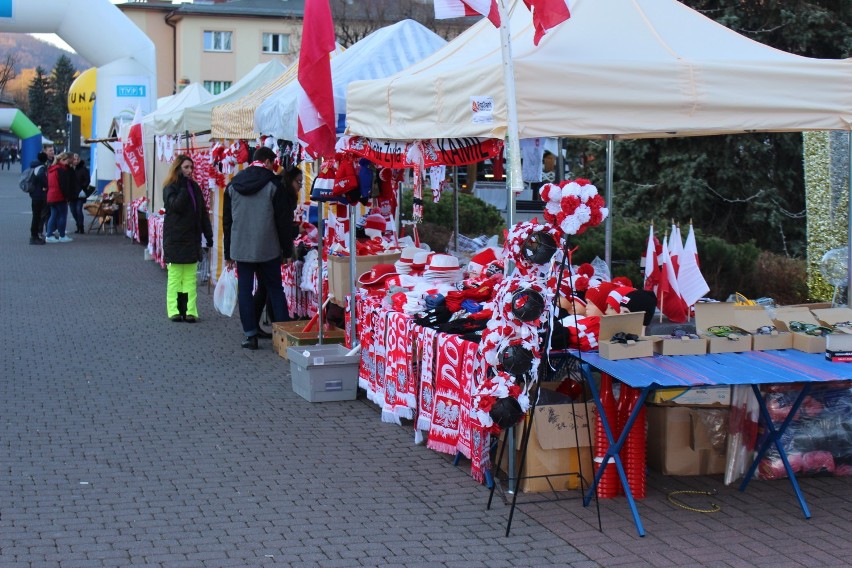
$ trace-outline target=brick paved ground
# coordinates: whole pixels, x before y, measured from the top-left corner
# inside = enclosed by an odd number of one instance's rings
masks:
[[[801,481],[814,517],[804,521],[786,482],[754,482],[746,493],[723,487],[718,479],[651,476],[648,497],[639,506],[649,536],[638,538],[623,498],[600,503],[604,532],[598,532],[595,506],[584,509],[577,499],[519,506],[510,538],[503,537],[508,508],[499,500],[486,512],[487,491],[444,456],[413,444],[410,429],[380,423],[378,410],[367,401],[309,404],[291,392],[287,365],[264,344],[259,352],[241,350],[239,322],[216,315],[205,289],[199,295],[201,322],[195,325],[169,323],[164,310],[165,271],[143,259],[142,248],[122,236],[82,235],[70,244],[28,245],[29,201],[16,187],[16,174],[0,174],[0,327],[4,343],[0,370],[0,566],[409,566],[579,566],[849,566],[852,489],[849,479],[809,479]],[[670,506],[665,497],[670,489],[718,488],[722,512],[706,516]]]

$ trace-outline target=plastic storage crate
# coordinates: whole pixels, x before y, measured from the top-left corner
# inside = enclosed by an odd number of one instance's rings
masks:
[[[348,350],[343,345],[335,344],[307,346],[294,346],[288,348],[288,357],[290,364],[292,389],[297,394],[310,402],[356,400],[360,354],[347,355]]]

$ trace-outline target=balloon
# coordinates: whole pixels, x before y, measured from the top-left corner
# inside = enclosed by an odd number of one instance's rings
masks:
[[[825,279],[831,284],[835,286],[845,285],[847,281],[848,247],[843,247],[830,250],[824,254],[820,262],[819,267],[820,271]]]
[[[80,117],[81,137],[88,138],[92,136],[92,119],[96,93],[96,82],[97,68],[93,67],[82,72],[74,81],[70,87],[68,97],[68,108],[70,113]]]

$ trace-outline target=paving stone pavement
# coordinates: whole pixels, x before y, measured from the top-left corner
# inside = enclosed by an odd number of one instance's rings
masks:
[[[28,245],[29,199],[17,189],[17,173],[1,172],[0,181],[0,324],[4,343],[0,373],[0,566],[77,567],[112,566],[213,567],[238,566],[446,566],[495,568],[520,566],[627,567],[694,566],[849,566],[852,552],[848,531],[852,517],[852,487],[847,477],[801,480],[814,518],[804,520],[787,482],[754,482],[744,494],[713,477],[677,478],[650,475],[648,497],[638,504],[648,536],[638,538],[624,498],[599,502],[603,532],[598,530],[596,506],[583,508],[577,495],[558,502],[520,504],[509,537],[504,536],[509,508],[499,499],[486,511],[488,493],[447,457],[414,444],[411,428],[382,424],[376,407],[365,400],[310,404],[291,392],[288,365],[264,342],[257,353],[240,349],[240,322],[215,314],[207,287],[199,288],[200,322],[194,325],[168,322],[164,309],[165,271],[143,259],[143,248],[120,235],[75,235],[72,244]],[[718,489],[719,514],[705,515],[671,507],[665,496],[672,489]]]

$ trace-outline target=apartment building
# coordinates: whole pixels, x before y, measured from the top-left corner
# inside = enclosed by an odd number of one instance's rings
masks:
[[[158,97],[171,95],[190,83],[201,82],[212,94],[217,94],[248,73],[255,65],[276,59],[288,66],[298,59],[305,0],[195,0],[191,3],[179,3],[168,0],[129,0],[116,6],[154,42],[157,52],[157,71]],[[416,20],[448,40],[458,35],[479,18],[460,18],[452,20],[435,20],[432,0],[330,0],[338,40],[345,48],[378,28],[407,18]]]
[[[222,0],[188,3],[173,3],[167,0],[133,0],[116,6],[154,42],[157,52],[157,71],[158,97],[171,95],[190,83],[200,82],[213,94],[220,93],[251,70],[255,65],[276,59],[288,66],[297,59],[301,36],[304,0]]]

